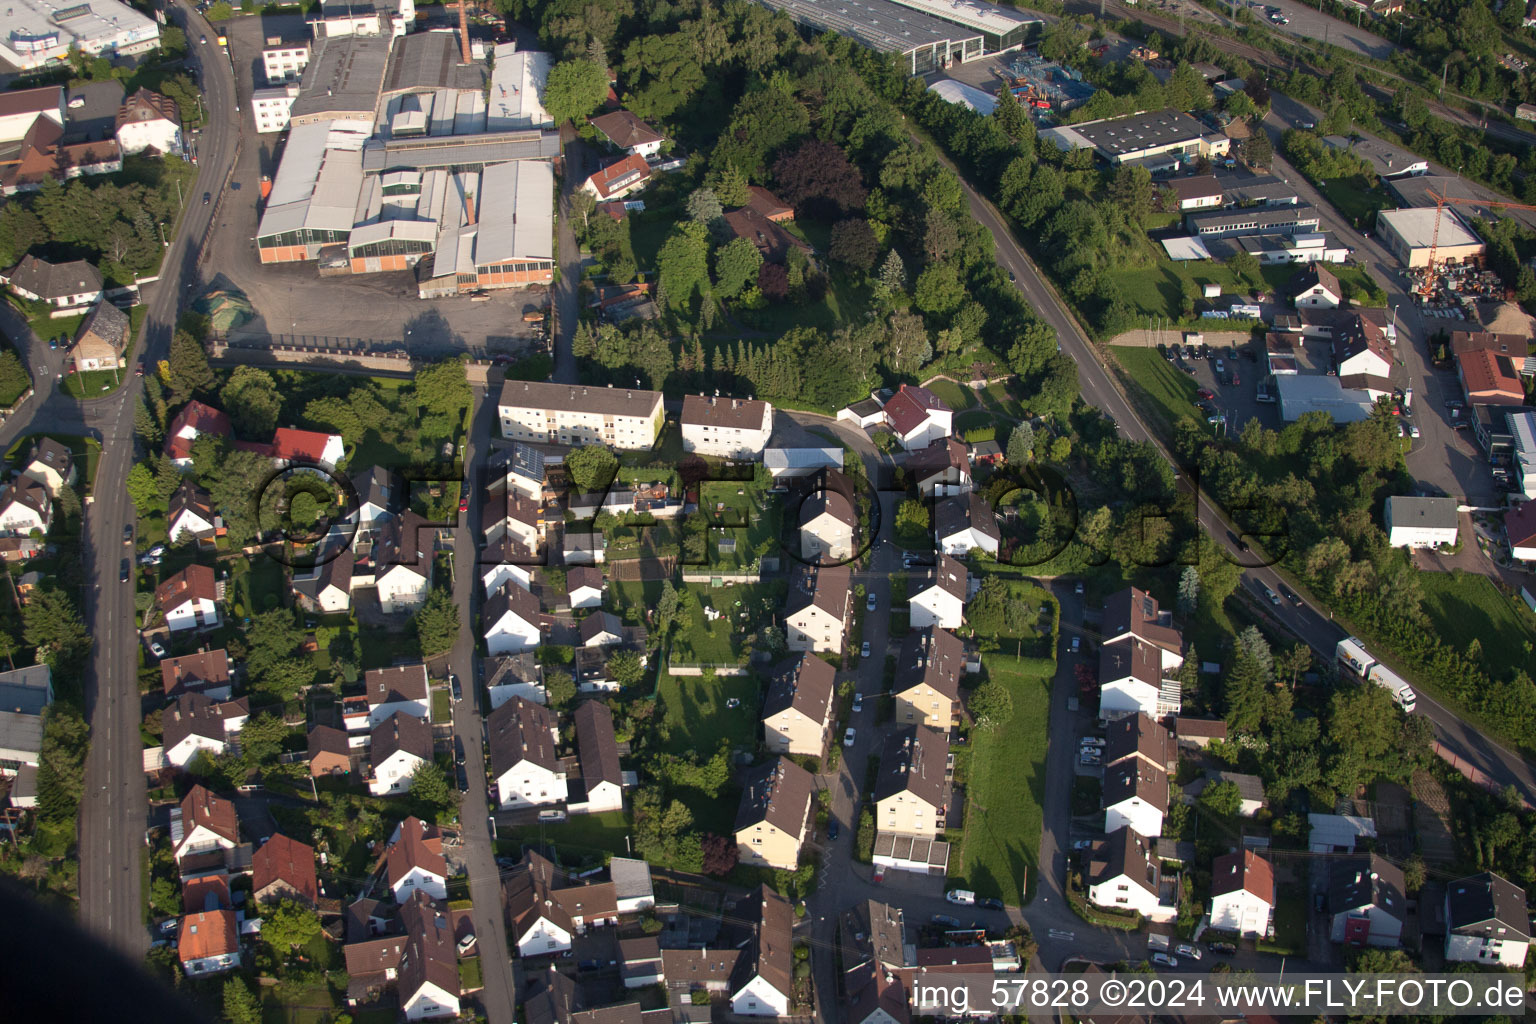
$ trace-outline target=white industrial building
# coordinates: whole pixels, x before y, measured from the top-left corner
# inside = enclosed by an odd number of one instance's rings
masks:
[[[70,50],[76,48],[86,55],[111,57],[138,54],[154,49],[159,44],[159,27],[155,20],[116,0],[7,0],[4,31],[0,36],[0,58],[20,71],[41,67],[66,59]]]
[[[760,0],[770,10],[783,12],[799,25],[844,36],[877,52],[899,55],[902,68],[910,75],[922,75],[981,57],[986,49],[983,33],[975,29],[961,27],[889,0]]]
[[[297,84],[252,90],[252,109],[258,133],[274,133],[288,130],[291,108],[299,90]]]
[[[1276,376],[1275,381],[1283,422],[1293,422],[1308,411],[1323,411],[1328,413],[1336,423],[1348,423],[1366,420],[1369,416],[1374,405],[1367,391],[1345,388],[1335,376],[1307,374],[1284,374]]]
[[[267,86],[276,86],[299,82],[311,58],[311,47],[308,40],[294,40],[271,43],[263,49],[263,65]]]
[[[1408,268],[1422,268],[1428,265],[1432,247],[1437,263],[1444,264],[1480,260],[1485,252],[1484,243],[1467,224],[1459,213],[1449,206],[1438,210],[1431,208],[1412,208],[1378,211],[1377,216],[1378,238]]]
[[[1434,547],[1454,545],[1458,539],[1459,519],[1456,501],[1448,497],[1389,496],[1385,504],[1385,522],[1390,544],[1395,547]]]
[[[553,127],[554,121],[542,104],[552,60],[551,54],[542,52],[517,50],[515,42],[495,46],[491,81],[486,113],[486,131],[493,131]]]
[[[1040,132],[1040,138],[1052,140],[1061,150],[1093,149],[1102,160],[1113,166],[1129,164],[1144,166],[1153,171],[1177,168],[1187,158],[1223,156],[1230,150],[1231,140],[1224,134],[1179,111],[1167,108],[1159,111],[1145,111],[1123,116],[1051,128]]]

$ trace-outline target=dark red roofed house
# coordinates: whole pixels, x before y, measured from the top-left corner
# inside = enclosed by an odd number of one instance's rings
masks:
[[[314,848],[277,832],[257,849],[252,857],[253,897],[260,902],[282,899],[292,899],[315,907],[319,895]]]
[[[621,198],[643,188],[648,181],[651,171],[650,167],[643,156],[630,154],[589,176],[582,187],[602,201]]]
[[[221,623],[217,605],[219,590],[212,567],[194,564],[173,575],[158,586],[155,592],[156,603],[165,618],[167,628],[172,632],[198,628],[215,628]]]
[[[928,389],[903,384],[898,391],[883,407],[883,418],[905,450],[909,452],[924,448],[933,442],[948,437],[953,431],[953,413],[948,406]]]

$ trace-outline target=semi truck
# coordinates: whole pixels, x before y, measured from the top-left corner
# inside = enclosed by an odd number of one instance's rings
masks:
[[[1405,712],[1412,713],[1416,705],[1416,694],[1409,683],[1375,658],[1358,638],[1350,637],[1338,642],[1336,649],[1336,664],[1346,673],[1357,680],[1380,686],[1387,690],[1395,701]]]

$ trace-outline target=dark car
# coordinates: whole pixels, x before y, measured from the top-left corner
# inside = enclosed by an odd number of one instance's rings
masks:
[[[461,764],[456,767],[456,779],[459,791],[467,793],[468,787],[466,768]]]
[[[933,925],[946,928],[957,929],[962,927],[962,923],[957,919],[947,915],[937,914],[932,917]]]
[[[1326,908],[1326,892],[1319,891],[1314,894],[1314,909],[1319,912],[1323,912]]]
[[[1230,542],[1234,544],[1240,551],[1248,551],[1248,544],[1238,535],[1231,531],[1227,531],[1227,536]]]
[[[1227,956],[1235,955],[1237,951],[1237,947],[1235,944],[1226,942],[1216,942],[1207,944],[1207,948],[1211,952],[1215,954]]]
[[[56,337],[49,338],[49,344],[50,350],[56,350],[58,347],[58,341]]]
[[[465,748],[463,742],[462,737],[456,735],[454,739],[455,763],[461,766],[465,764]]]
[[[124,525],[123,532],[123,544],[131,544],[133,541],[133,533],[134,529],[133,524],[129,523]]]
[[[829,841],[838,839],[839,834],[839,827],[836,820],[828,820],[827,833]]]
[[[463,698],[461,685],[458,677],[454,674],[450,674],[450,683],[452,698],[454,702],[460,702]]]
[[[120,582],[126,583],[130,579],[131,565],[130,560],[125,558],[121,561],[120,568]]]
[[[1279,588],[1282,595],[1295,606],[1299,607],[1303,605],[1303,601],[1299,594],[1283,584],[1281,584]]]
[[[1166,359],[1168,356],[1168,346],[1164,343],[1159,343],[1157,346],[1158,351],[1161,356]]]
[[[984,909],[1000,911],[1005,909],[1005,905],[1000,899],[992,898],[982,898],[977,900],[977,906]]]
[[[209,205],[211,202],[211,193],[205,192],[203,196],[202,201],[203,205]]]

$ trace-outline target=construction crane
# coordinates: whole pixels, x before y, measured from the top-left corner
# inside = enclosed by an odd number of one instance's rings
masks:
[[[1437,279],[1436,254],[1439,233],[1445,204],[1484,206],[1494,209],[1508,209],[1536,211],[1536,205],[1472,198],[1455,198],[1446,196],[1431,187],[1427,194],[1436,201],[1436,213],[1424,283],[1420,290],[1420,295],[1425,298],[1434,296]]]

